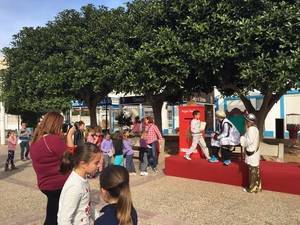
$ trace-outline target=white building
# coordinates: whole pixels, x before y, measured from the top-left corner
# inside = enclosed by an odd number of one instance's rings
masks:
[[[286,115],[293,113],[300,114],[300,90],[291,90],[281,97],[279,101],[274,105],[268,114],[265,121],[264,137],[268,137],[270,138],[275,137],[275,121],[278,117],[278,119],[284,119],[285,137],[288,137],[288,132],[286,129]],[[237,97],[223,97],[218,93],[215,98],[216,110],[220,109],[226,111],[230,111],[234,108],[238,108],[244,112],[245,108],[241,100]],[[251,101],[253,106],[257,109],[261,108],[263,97],[259,92],[252,92],[248,97]]]

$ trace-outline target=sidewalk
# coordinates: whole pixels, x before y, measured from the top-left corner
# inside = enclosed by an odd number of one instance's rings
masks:
[[[135,176],[131,176],[131,189],[134,204],[138,212],[139,220],[139,225],[198,225],[205,224],[212,225],[217,224],[250,225],[254,224],[261,225],[265,224],[272,225],[300,225],[300,196],[264,191],[258,194],[250,194],[242,192],[240,187],[219,184],[165,176],[161,171],[156,175],[151,174],[147,177]],[[19,160],[21,154],[18,148],[16,152],[16,165],[20,168],[12,172],[3,172],[3,168],[6,155],[6,146],[0,146],[0,209],[0,223],[7,225],[42,225],[44,220],[46,199],[36,186],[36,178],[30,161],[23,162]],[[92,192],[92,202],[97,208],[101,208],[104,204],[99,198],[99,188],[98,179],[90,180]],[[160,168],[163,168],[163,154],[161,158]]]

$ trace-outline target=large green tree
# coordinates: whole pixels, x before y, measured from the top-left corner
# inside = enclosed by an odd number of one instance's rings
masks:
[[[109,10],[104,7],[97,8],[91,5],[86,5],[80,12],[73,10],[67,10],[59,14],[54,21],[48,24],[53,32],[53,48],[59,50],[52,55],[52,60],[51,64],[57,66],[57,73],[65,77],[68,85],[68,94],[79,100],[85,101],[90,111],[91,126],[97,126],[96,115],[96,109],[97,105],[101,99],[105,98],[108,94],[114,90],[115,82],[115,77],[122,71],[123,61],[122,62],[123,49],[126,47],[124,41],[124,36],[126,32],[126,25],[125,13],[123,8]]]
[[[8,109],[17,106],[16,111],[29,110],[35,112],[42,112],[52,108],[62,110],[70,106],[71,99],[77,99],[85,102],[90,110],[91,125],[96,127],[96,107],[100,100],[113,90],[116,83],[114,78],[122,71],[123,63],[122,59],[124,44],[124,35],[127,31],[126,26],[125,13],[123,8],[109,10],[104,7],[95,7],[91,5],[87,5],[79,11],[73,10],[66,10],[62,12],[56,17],[54,21],[49,22],[46,27],[30,28],[24,28],[15,37],[12,48],[6,48],[4,52],[9,68],[3,78],[4,89],[3,87],[4,98]],[[15,100],[20,104],[14,105]]]
[[[128,71],[123,73],[127,76],[121,77],[122,83],[118,86],[120,91],[145,95],[147,100],[152,106],[156,123],[160,129],[162,125],[161,114],[162,106],[164,101],[175,102],[181,100],[184,94],[190,93],[190,89],[185,88],[190,74],[188,66],[184,59],[185,53],[184,46],[176,30],[169,26],[169,20],[164,1],[149,1],[137,0],[128,5],[127,15],[131,24],[131,32],[128,38],[128,59],[130,59],[127,65]]]
[[[201,23],[197,23],[197,16],[200,10],[196,4],[191,6],[193,22],[198,25],[202,25],[203,29],[200,29],[201,39],[198,43],[200,48],[205,52],[206,60],[213,69],[211,74],[219,76],[218,88],[225,94],[235,94],[239,96],[243,102],[248,112],[254,113],[258,119],[258,126],[262,134],[265,118],[273,106],[280,98],[284,94],[289,90],[297,87],[297,83],[300,79],[300,35],[300,5],[299,1],[233,1],[212,1],[202,7],[211,9],[205,18]],[[257,110],[246,96],[250,93],[248,92],[258,90],[263,96],[263,101],[261,107]]]
[[[36,27],[38,28],[24,28],[13,38],[12,47],[3,49],[3,51],[8,68],[2,71],[1,76],[1,95],[7,112],[13,114],[21,115],[22,119],[31,125],[35,124],[42,113],[51,110],[65,110],[70,108],[70,99],[66,95],[61,95],[61,91],[64,87],[65,84],[63,79],[55,74],[50,74],[47,65],[48,52],[52,50],[49,46],[49,39],[51,34],[47,28]]]
[[[224,1],[219,0],[211,1],[178,1],[165,1],[171,18],[177,28],[179,37],[185,44],[188,54],[186,59],[190,69],[200,82],[208,87],[214,85],[225,95],[239,95],[248,112],[254,113],[258,119],[258,126],[262,134],[265,119],[269,111],[282,95],[292,88],[296,88],[300,78],[299,70],[300,66],[300,8],[299,1],[272,1],[258,0],[240,1],[236,0]],[[246,96],[252,91],[259,91],[263,96],[262,106],[257,110]],[[192,88],[199,88],[196,83]]]

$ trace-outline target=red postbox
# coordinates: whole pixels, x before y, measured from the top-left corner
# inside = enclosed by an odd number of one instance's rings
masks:
[[[193,111],[197,110],[200,111],[200,120],[205,122],[205,106],[203,105],[190,105],[186,106],[179,106],[179,143],[180,155],[184,155],[184,153],[191,145],[191,140],[188,139],[188,131],[190,128],[191,121],[193,118]],[[200,156],[197,154],[192,154],[196,156]],[[199,154],[202,154],[202,150],[201,153]]]

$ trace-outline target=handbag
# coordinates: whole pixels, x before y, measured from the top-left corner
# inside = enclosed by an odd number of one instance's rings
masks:
[[[114,149],[112,148],[113,149],[109,149],[111,150],[107,153],[109,157],[112,157],[114,154]]]

